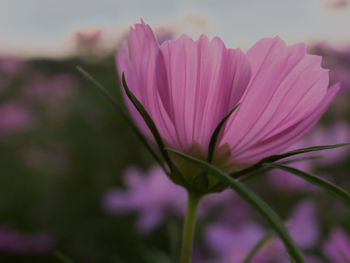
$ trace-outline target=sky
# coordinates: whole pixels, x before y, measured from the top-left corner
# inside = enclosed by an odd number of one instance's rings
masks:
[[[199,24],[196,29],[197,33],[207,33],[211,37],[217,35],[221,37],[227,45],[236,47],[249,46],[262,37],[271,37],[278,35],[291,44],[296,42],[325,41],[337,43],[350,41],[350,8],[347,0],[178,0],[174,1],[164,0],[50,0],[0,0],[0,53],[8,53],[29,55],[48,54],[58,54],[67,48],[73,32],[80,29],[95,28],[103,28],[110,35],[120,35],[121,30],[138,21],[142,18],[152,26],[176,24],[179,31],[195,35],[190,29],[189,23]]]

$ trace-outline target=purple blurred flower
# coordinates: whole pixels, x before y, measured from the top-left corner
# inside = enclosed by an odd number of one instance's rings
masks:
[[[27,100],[28,101],[33,102],[33,107],[39,105],[39,106],[44,105],[47,109],[49,114],[54,115],[58,118],[66,113],[65,108],[62,104],[64,104],[68,99],[74,95],[78,86],[78,82],[72,75],[65,73],[58,74],[53,76],[47,76],[40,73],[36,73],[28,82],[24,90],[24,94]]]
[[[288,223],[288,228],[292,237],[295,241],[300,247],[305,249],[313,247],[318,241],[320,236],[320,227],[317,218],[317,210],[314,204],[311,201],[305,200],[297,204],[297,206],[293,210],[290,216],[290,220]]]
[[[103,205],[106,211],[113,214],[122,214],[130,212],[137,212],[139,215],[137,222],[137,229],[141,232],[149,232],[158,226],[165,218],[167,214],[178,216],[184,216],[186,208],[187,195],[185,189],[171,182],[161,168],[157,166],[145,173],[134,167],[127,170],[124,175],[124,181],[126,186],[125,190],[118,188],[111,189],[104,195]],[[235,203],[237,198],[233,198],[234,194],[231,190],[227,190],[220,193],[211,194],[203,197],[198,208],[198,217],[204,217],[216,207],[223,206],[229,201],[231,205]],[[243,212],[237,208],[235,211]]]
[[[45,253],[50,251],[54,248],[55,244],[53,238],[49,235],[45,233],[23,234],[14,229],[2,227],[0,230],[0,251],[10,253]]]
[[[350,126],[345,122],[338,122],[329,127],[325,127],[319,126],[312,131],[310,135],[304,138],[287,150],[292,150],[318,145],[322,145],[342,143],[350,141]],[[322,158],[311,160],[302,160],[288,164],[289,166],[308,172],[312,173],[313,167],[320,165],[322,166],[333,165],[346,159],[349,155],[349,147],[341,147],[339,148],[326,150],[318,153],[303,154],[301,157],[308,157],[316,155],[320,155]],[[278,190],[284,191],[287,190],[308,191],[316,188],[309,183],[302,179],[287,172],[278,169],[274,169],[270,173],[269,179],[274,187]]]
[[[245,224],[237,226],[236,224],[231,225],[218,223],[211,225],[206,232],[206,239],[209,246],[220,259],[214,262],[241,262],[250,251],[255,244],[264,236],[265,232],[260,226],[255,223],[247,221]],[[293,238],[300,247],[304,249],[313,247],[317,243],[319,236],[319,226],[316,218],[316,209],[313,203],[309,201],[301,201],[293,210],[289,218],[288,228]],[[287,253],[281,241],[276,236],[268,241],[266,243],[262,249],[257,253],[251,262],[260,263],[275,262],[285,262]]]
[[[11,55],[8,55],[0,57],[0,72],[1,72],[8,75],[16,75],[21,73],[26,69],[27,65],[25,61],[21,58],[16,56]]]
[[[25,90],[25,94],[32,99],[35,99],[43,101],[47,101],[48,104],[57,100],[59,104],[63,100],[71,97],[75,93],[77,85],[77,80],[71,75],[67,73],[63,73],[52,76],[47,76],[40,73],[36,73],[29,82]]]
[[[313,188],[310,184],[303,179],[284,171],[277,169],[275,169],[270,172],[269,177],[270,181],[272,185],[276,190],[283,191],[308,191]],[[300,161],[299,161],[289,164],[288,165],[288,166],[308,172],[312,171],[311,170],[311,165],[310,161],[304,160]]]
[[[112,189],[107,192],[104,198],[104,206],[107,211],[114,214],[120,214],[133,211],[140,213],[137,223],[138,230],[142,232],[149,232],[160,224],[163,220],[167,212],[178,214],[183,214],[183,210],[185,206],[186,198],[186,193],[183,188],[171,182],[164,173],[158,166],[151,169],[148,173],[144,173],[136,168],[129,168],[124,175],[124,179],[127,189],[123,190],[118,188]]]
[[[338,122],[329,127],[319,127],[311,134],[310,138],[306,137],[311,145],[323,145],[332,144],[345,143],[350,141],[350,127],[348,123],[343,121],[344,122]],[[339,147],[341,148],[332,149],[320,152],[323,158],[315,161],[319,161],[318,164],[327,165],[333,165],[344,160],[349,156],[350,148],[348,147]]]
[[[242,262],[251,249],[264,235],[264,230],[259,226],[251,222],[247,222],[246,224],[242,226],[237,228],[233,228],[227,225],[215,224],[211,226],[207,229],[206,234],[207,241],[210,247],[220,259],[214,261],[219,263],[234,262]],[[260,253],[258,253],[251,263],[258,262],[262,263],[267,262],[270,260]]]
[[[8,103],[0,106],[0,136],[15,133],[26,131],[34,125],[34,121],[29,110],[24,105],[17,103]]]
[[[342,229],[338,228],[334,229],[333,229],[329,237],[325,242],[323,248],[324,253],[332,263],[348,263],[350,260],[350,236],[345,233]]]
[[[329,75],[330,77],[330,83],[332,84],[340,82],[342,88],[341,88],[340,92],[350,92],[350,76],[349,78],[350,68],[349,66],[350,62],[350,46],[348,45],[341,47],[333,47],[325,42],[315,44],[311,49],[313,53],[319,54],[324,58],[322,63],[324,67],[330,69]]]

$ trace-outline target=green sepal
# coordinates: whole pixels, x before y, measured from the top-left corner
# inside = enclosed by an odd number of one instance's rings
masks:
[[[234,106],[229,112],[219,123],[215,129],[211,137],[208,149],[208,162],[211,163],[213,159],[214,153],[216,146],[217,140],[221,130],[226,121],[237,108],[238,108],[239,104],[238,104]]]
[[[164,143],[156,126],[152,119],[146,110],[140,102],[128,87],[125,77],[124,72],[122,75],[122,82],[124,90],[126,94],[129,99],[133,104],[145,122],[147,126],[151,132],[165,161],[170,169],[170,172],[167,173],[171,180],[177,184],[184,185],[185,183],[184,179],[181,174],[176,167],[165,149]]]

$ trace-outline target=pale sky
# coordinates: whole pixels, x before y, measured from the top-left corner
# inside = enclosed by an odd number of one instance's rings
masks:
[[[186,27],[186,18],[191,14],[205,18],[210,26],[203,30],[211,36],[217,35],[221,37],[228,46],[234,46],[251,45],[262,37],[270,37],[278,35],[289,43],[293,43],[301,41],[306,42],[322,40],[334,43],[350,41],[350,10],[349,5],[341,8],[330,8],[329,2],[343,2],[347,0],[175,0],[95,0],[0,0],[0,53],[9,52],[16,54],[35,54],[57,52],[66,46],[73,31],[80,29],[93,28],[105,28],[111,36],[120,34],[121,29],[132,23],[138,22],[141,17],[152,26],[158,26],[176,21],[183,26],[179,30],[189,33]]]

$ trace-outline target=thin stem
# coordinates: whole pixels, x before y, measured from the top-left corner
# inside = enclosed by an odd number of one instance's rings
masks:
[[[273,235],[274,233],[275,232],[271,230],[265,234],[255,245],[251,250],[242,263],[249,263],[256,254],[264,245]]]
[[[182,244],[181,251],[181,256],[180,263],[191,263],[192,257],[192,249],[195,229],[196,221],[196,217],[198,206],[201,196],[200,196],[189,191],[188,192],[188,196],[187,209],[183,230]]]

